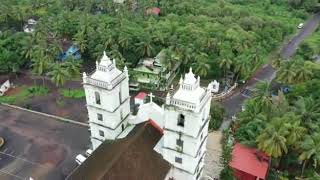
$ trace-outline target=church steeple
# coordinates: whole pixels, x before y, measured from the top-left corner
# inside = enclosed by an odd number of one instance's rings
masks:
[[[130,102],[128,79],[128,72],[125,66],[123,73],[116,67],[115,60],[111,60],[107,55],[105,51],[100,61],[96,63],[96,70],[92,74],[88,75],[85,73],[83,73],[83,82],[86,95],[86,99],[88,112],[89,116],[89,122],[91,134],[91,138],[93,149],[96,149],[104,140],[109,139],[114,139],[123,131],[127,124],[128,119],[127,118],[130,112],[130,107],[129,100]]]
[[[179,177],[180,179],[189,180],[196,180],[201,175],[204,164],[203,160],[206,149],[207,134],[208,132],[209,116],[211,101],[211,89],[207,89],[200,87],[200,77],[196,77],[191,68],[190,68],[188,73],[185,74],[184,79],[180,78],[180,87],[173,95],[167,94],[166,100],[164,134],[163,157],[174,166],[173,167],[170,172],[174,174],[173,178]],[[168,174],[167,179],[171,178]]]

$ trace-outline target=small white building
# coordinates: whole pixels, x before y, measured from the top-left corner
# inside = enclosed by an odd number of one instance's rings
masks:
[[[31,18],[29,19],[28,19],[27,23],[24,27],[24,32],[29,33],[30,33],[34,32],[35,28],[34,30],[36,23],[37,25],[37,21],[35,19]]]
[[[219,91],[219,89],[220,83],[215,80],[212,82],[211,81],[212,89],[212,93],[218,93]]]
[[[5,93],[6,92],[10,89],[11,85],[9,80],[5,80],[1,82],[0,80],[0,96],[3,96]]]
[[[134,101],[135,101],[135,105],[140,105],[144,104],[145,100],[147,96],[148,95],[144,92],[140,92],[135,96]]]
[[[116,66],[115,60],[111,61],[104,51],[104,53],[100,62],[96,62],[96,69],[93,73],[88,75],[84,72],[83,77],[83,82],[86,96],[87,110],[88,108],[89,123],[91,134],[91,141],[94,151],[104,140],[115,140],[127,126],[128,117],[130,112],[130,102],[128,78],[128,69],[125,67],[123,72],[119,70]]]

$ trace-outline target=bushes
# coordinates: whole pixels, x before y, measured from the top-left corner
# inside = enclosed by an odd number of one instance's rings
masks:
[[[224,113],[225,115],[225,110],[221,105],[217,103],[213,103],[210,110],[210,114],[211,118],[209,124],[209,130],[218,130],[221,125],[223,121]]]
[[[48,94],[49,91],[48,88],[41,86],[33,86],[29,88],[28,87],[28,91],[31,95],[36,96],[40,95],[44,95]]]
[[[65,97],[77,99],[80,99],[85,97],[85,93],[83,89],[62,89],[60,92],[61,95]]]

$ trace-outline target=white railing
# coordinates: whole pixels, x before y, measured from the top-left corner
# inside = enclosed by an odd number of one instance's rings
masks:
[[[171,99],[170,104],[184,109],[191,110],[195,110],[196,108],[196,104],[183,101],[175,99]]]
[[[114,64],[111,64],[107,66],[97,65],[97,69],[100,71],[107,72],[112,70],[113,68],[114,70]]]
[[[122,73],[115,78],[115,79],[110,82],[106,82],[99,80],[98,80],[88,77],[85,78],[84,83],[90,84],[96,86],[110,90],[114,87],[126,77],[125,73]]]
[[[200,100],[200,104],[191,103],[176,99],[173,99],[173,97],[170,101],[170,104],[178,107],[184,109],[189,110],[196,111],[198,112],[206,103],[211,97],[211,92],[209,93],[206,91],[204,95]]]
[[[220,100],[224,98],[229,96],[229,95],[233,93],[233,92],[236,88],[238,84],[236,82],[234,85],[225,92],[219,93],[221,94],[216,94],[212,95],[212,98],[215,100]]]

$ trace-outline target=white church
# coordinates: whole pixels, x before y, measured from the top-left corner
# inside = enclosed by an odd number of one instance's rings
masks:
[[[83,85],[85,90],[91,136],[92,147],[94,151],[92,155],[69,176],[68,179],[82,179],[86,180],[105,179],[115,180],[128,179],[132,180],[137,179],[155,180],[159,179],[172,180],[196,180],[200,179],[203,171],[208,131],[212,86],[210,83],[207,88],[200,87],[200,77],[195,75],[190,67],[189,72],[180,79],[178,87],[174,90],[167,94],[164,104],[160,106],[153,102],[154,96],[150,93],[150,102],[141,105],[136,115],[133,115],[130,111],[129,78],[127,67],[122,71],[117,68],[115,60],[111,60],[104,52],[100,62],[96,62],[96,70],[91,74],[83,73]]]

